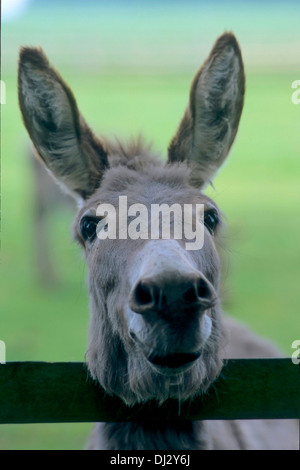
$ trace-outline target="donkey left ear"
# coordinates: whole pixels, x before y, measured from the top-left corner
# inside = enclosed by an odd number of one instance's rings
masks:
[[[41,48],[21,48],[19,63],[18,80],[19,102],[24,122],[38,155],[55,179],[78,201],[88,198],[96,189],[104,172],[108,166],[107,154],[101,142],[96,138],[80,113],[72,91],[59,74],[51,65]]]
[[[193,186],[200,187],[209,182],[217,170],[225,160],[236,135],[243,106],[245,87],[245,79],[243,63],[238,43],[233,34],[225,32],[216,42],[209,56],[195,77],[191,87],[189,104],[175,136],[170,143],[167,162],[171,163],[187,161],[192,169],[190,182]]]

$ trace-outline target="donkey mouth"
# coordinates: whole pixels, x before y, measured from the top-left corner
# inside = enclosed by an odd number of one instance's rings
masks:
[[[201,351],[181,353],[175,353],[164,355],[160,355],[154,352],[150,352],[148,348],[145,348],[145,344],[139,340],[136,334],[132,331],[130,331],[130,335],[132,339],[142,347],[142,350],[145,357],[156,369],[163,371],[167,371],[176,373],[187,369],[200,357]]]
[[[160,356],[156,354],[151,354],[147,359],[154,365],[160,367],[158,368],[179,369],[184,368],[189,366],[200,357],[201,352],[195,352],[191,353],[179,353],[171,354],[164,356]]]

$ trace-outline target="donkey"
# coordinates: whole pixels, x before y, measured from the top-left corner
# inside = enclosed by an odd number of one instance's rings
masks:
[[[84,249],[89,269],[88,280],[91,316],[87,356],[90,373],[107,393],[118,395],[128,406],[154,399],[161,404],[170,397],[183,401],[206,391],[220,373],[225,357],[274,357],[278,354],[275,348],[234,321],[225,317],[222,312],[219,291],[220,263],[216,246],[222,223],[222,216],[215,202],[202,192],[227,156],[236,135],[244,101],[245,79],[240,47],[232,33],[224,33],[217,40],[210,54],[192,82],[188,106],[175,136],[170,143],[166,163],[139,139],[125,143],[96,138],[79,111],[73,93],[39,48],[22,48],[20,53],[18,86],[20,107],[24,122],[40,159],[63,188],[76,199],[79,207],[74,224],[74,237]],[[99,423],[95,426],[87,448],[92,449],[146,450],[296,448],[296,428],[293,421],[261,421],[167,422]],[[127,197],[128,204],[141,204],[150,209],[153,204],[201,204],[204,208],[203,217],[195,222],[204,229],[204,242],[201,249],[187,251],[184,238],[176,239],[172,234],[169,239],[143,237],[113,239],[102,235],[109,223],[97,211],[98,204],[110,204],[120,216],[118,202],[119,195]],[[174,218],[170,217],[170,225],[175,226]],[[131,219],[126,218],[125,230]]]

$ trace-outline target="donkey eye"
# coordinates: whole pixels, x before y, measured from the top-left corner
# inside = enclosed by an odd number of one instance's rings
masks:
[[[80,224],[80,228],[81,234],[84,240],[87,241],[87,240],[91,242],[95,239],[97,232],[97,225],[99,221],[97,218],[85,216],[81,221]]]
[[[216,210],[212,209],[212,210],[207,211],[204,216],[204,223],[207,228],[211,234],[213,234],[219,222],[219,218],[218,214]]]

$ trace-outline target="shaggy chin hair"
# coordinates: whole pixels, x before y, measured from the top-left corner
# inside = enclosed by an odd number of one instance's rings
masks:
[[[223,340],[223,331],[220,311],[216,308],[212,309],[212,332],[204,347],[200,358],[186,371],[171,375],[165,375],[156,370],[143,355],[138,353],[136,349],[125,344],[117,331],[113,329],[107,314],[105,303],[101,302],[98,297],[92,304],[93,314],[91,318],[90,331],[90,339],[88,349],[88,366],[92,376],[104,389],[109,395],[116,395],[128,405],[132,405],[154,399],[160,404],[170,398],[177,399],[183,401],[204,392],[216,378],[219,374],[223,365],[221,355]]]

